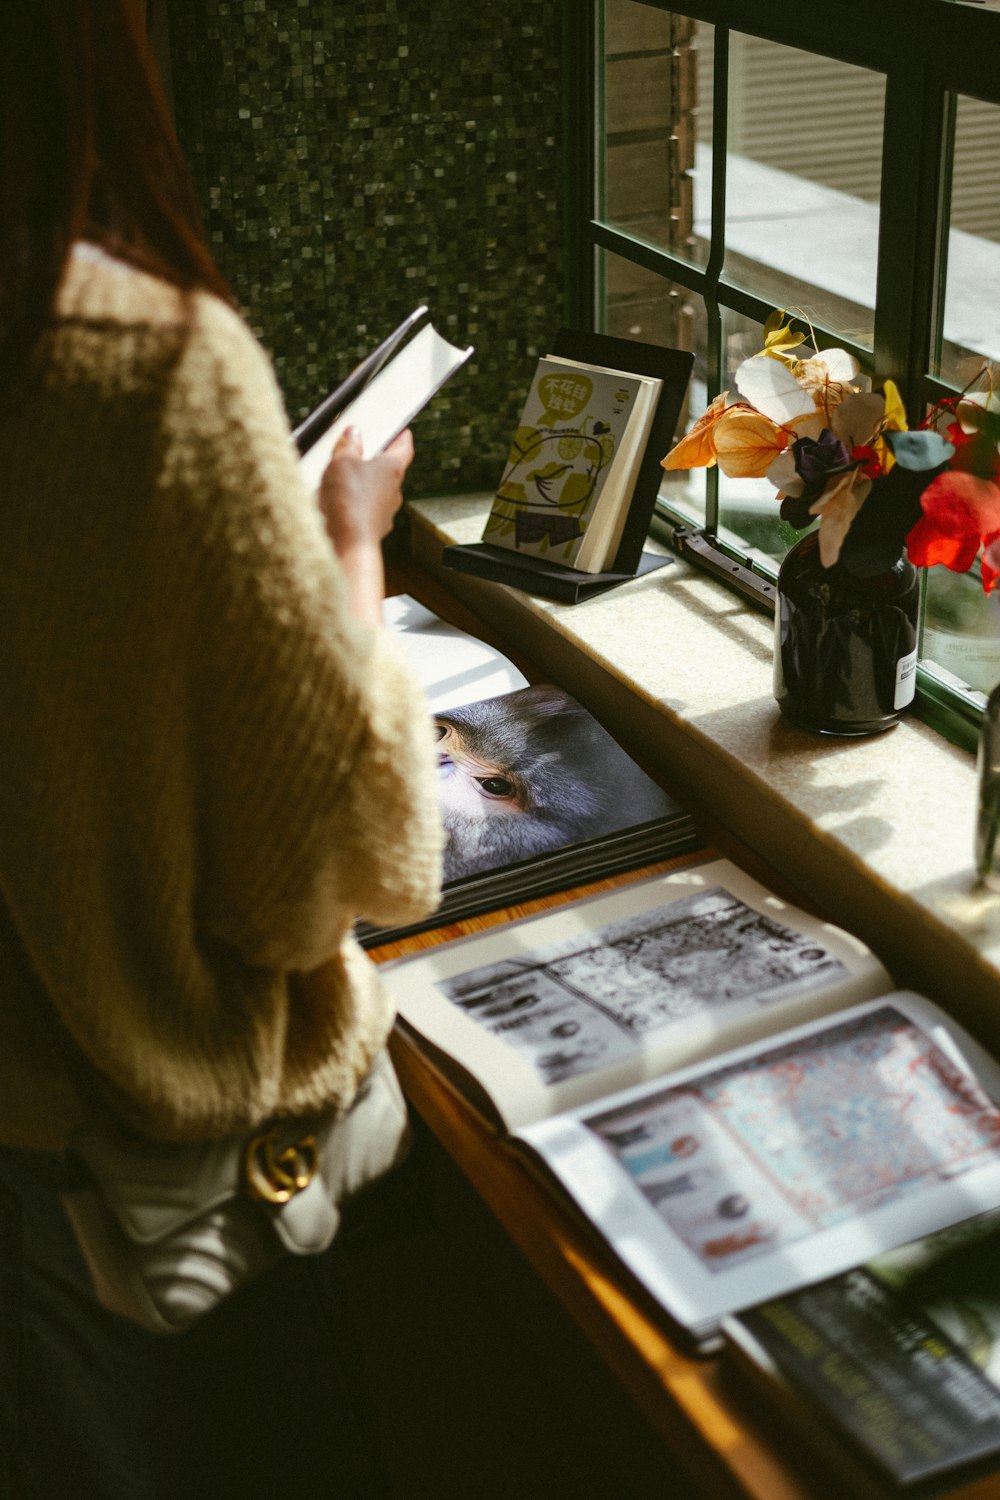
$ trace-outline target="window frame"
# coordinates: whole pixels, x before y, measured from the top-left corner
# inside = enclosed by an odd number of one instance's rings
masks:
[[[585,7],[566,6],[566,54],[570,77],[566,112],[569,222],[567,305],[576,326],[600,329],[603,313],[599,268],[603,252],[614,254],[701,296],[707,312],[709,399],[719,391],[723,311],[731,311],[763,324],[772,306],[727,278],[724,271],[727,114],[730,35],[744,33],[881,73],[886,81],[873,351],[855,344],[834,329],[815,326],[819,346],[835,343],[851,352],[878,377],[895,379],[911,416],[956,390],[930,372],[940,346],[948,243],[951,143],[954,131],[954,95],[962,94],[1000,105],[1000,73],[990,64],[1000,38],[1000,16],[961,0],[881,0],[877,28],[867,24],[872,13],[862,0],[834,0],[827,5],[804,6],[801,0],[741,0],[736,26],[731,0],[636,0],[649,8],[690,17],[714,26],[712,225],[707,261],[700,266],[600,218],[604,110],[603,79],[605,0],[591,0]],[[918,672],[918,711],[951,739],[966,745],[974,744],[985,695],[964,689],[944,671],[922,662]],[[717,485],[710,470],[705,534],[740,569],[728,569],[730,577],[769,571],[718,542]],[[678,527],[682,520],[663,503],[659,523]],[[762,605],[774,589],[753,590]]]

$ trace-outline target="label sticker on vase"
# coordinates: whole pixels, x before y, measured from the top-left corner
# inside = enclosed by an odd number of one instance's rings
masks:
[[[917,653],[915,650],[898,660],[896,671],[894,702],[893,706],[895,710],[902,709],[911,703],[915,697]]]

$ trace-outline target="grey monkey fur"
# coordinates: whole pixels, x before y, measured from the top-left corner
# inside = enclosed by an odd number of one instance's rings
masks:
[[[670,810],[670,801],[582,706],[559,688],[545,684],[436,714],[437,722],[456,733],[464,750],[514,784],[516,794],[501,812],[495,810],[479,815],[451,806],[443,795],[442,808],[446,828],[445,879],[450,880],[517,861],[580,840],[653,819]]]

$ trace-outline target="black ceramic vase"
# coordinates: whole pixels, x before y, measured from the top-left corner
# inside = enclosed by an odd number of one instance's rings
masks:
[[[774,695],[783,714],[799,725],[819,733],[846,736],[871,734],[891,727],[915,695],[918,587],[916,570],[904,555],[892,568],[871,577],[857,577],[839,562],[827,570],[821,565],[816,531],[801,538],[789,551],[779,569],[775,628]]]

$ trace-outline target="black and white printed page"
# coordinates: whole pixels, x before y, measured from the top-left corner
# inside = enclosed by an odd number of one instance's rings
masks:
[[[788,904],[727,860],[715,860],[632,883],[381,967],[407,1027],[476,1078],[494,1102],[508,1130],[589,1102],[701,1058],[882,993],[892,987],[890,976],[867,947],[840,929]]]

